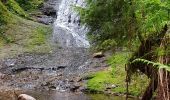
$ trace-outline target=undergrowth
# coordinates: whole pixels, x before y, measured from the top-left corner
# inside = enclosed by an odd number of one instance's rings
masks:
[[[125,83],[126,77],[125,64],[127,63],[128,59],[129,58],[131,53],[127,52],[116,52],[114,55],[109,58],[108,59],[108,64],[110,64],[110,67],[106,70],[98,72],[92,75],[94,77],[87,82],[87,86],[90,91],[97,91],[104,92],[106,89],[109,83],[111,85],[116,85],[117,87],[112,89],[111,91],[114,93],[116,93],[125,94],[126,92],[126,81]],[[149,80],[145,75],[141,74],[135,74],[137,75],[133,75],[131,83],[129,85],[129,93],[134,96],[140,96],[144,91],[149,81]]]

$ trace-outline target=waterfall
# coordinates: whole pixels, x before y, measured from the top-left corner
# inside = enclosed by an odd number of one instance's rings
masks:
[[[74,11],[73,6],[78,6],[85,7],[85,5],[84,0],[62,0],[62,1],[59,7],[58,14],[56,21],[54,23],[54,28],[53,39],[54,41],[59,43],[61,46],[72,47],[83,47],[87,48],[89,47],[89,43],[86,37],[86,34],[88,30],[87,27],[79,25],[81,21],[79,15]]]

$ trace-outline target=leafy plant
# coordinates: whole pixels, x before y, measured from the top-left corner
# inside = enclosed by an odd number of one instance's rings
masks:
[[[35,9],[40,6],[43,2],[45,0],[16,0],[16,2],[18,2],[21,7],[26,11],[29,11]]]
[[[169,23],[170,17],[170,1],[168,0],[117,0],[86,0],[87,6],[85,7],[76,7],[76,9],[79,13],[81,17],[81,22],[87,26],[88,28],[89,26],[90,31],[88,34],[89,39],[90,39],[93,46],[98,46],[99,49],[102,48],[102,44],[106,41],[108,40],[112,40],[116,42],[116,44],[120,46],[131,45],[130,41],[131,42],[137,39],[138,39],[142,42],[149,36],[150,36],[156,33],[159,33],[165,25]],[[107,45],[104,46],[107,48]]]
[[[161,69],[167,69],[165,70],[170,71],[170,66],[159,63],[158,63],[144,59],[136,58],[138,59],[133,60],[131,63],[139,62],[144,63],[148,65],[151,65],[156,68]]]
[[[8,10],[14,13],[24,17],[27,17],[27,14],[25,12],[18,4],[15,0],[8,0],[3,4],[6,6]]]

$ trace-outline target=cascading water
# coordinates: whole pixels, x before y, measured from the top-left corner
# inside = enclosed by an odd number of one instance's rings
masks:
[[[80,18],[76,12],[74,10],[72,6],[78,6],[85,7],[85,5],[84,0],[62,0],[62,1],[59,8],[56,21],[54,23],[54,28],[53,39],[54,41],[59,43],[61,46],[72,47],[83,47],[87,48],[89,47],[89,43],[86,37],[86,34],[88,30],[85,26],[80,26]]]

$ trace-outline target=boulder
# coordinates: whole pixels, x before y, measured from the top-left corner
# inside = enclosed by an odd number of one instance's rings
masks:
[[[18,100],[37,100],[31,96],[30,96],[26,94],[21,94],[18,96]]]
[[[98,52],[93,54],[93,58],[100,58],[104,57],[104,56],[103,52]]]

